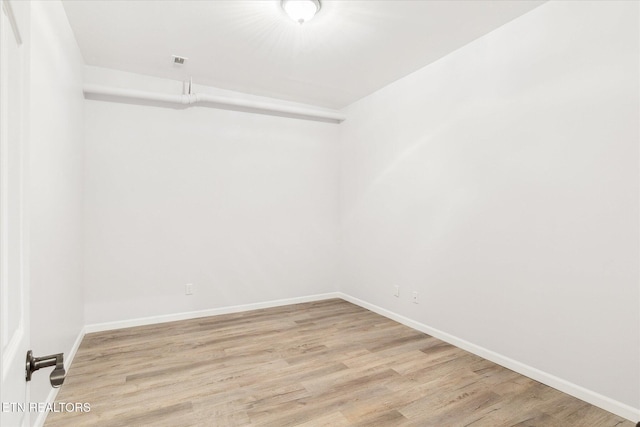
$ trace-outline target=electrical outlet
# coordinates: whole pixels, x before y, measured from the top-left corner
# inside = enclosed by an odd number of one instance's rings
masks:
[[[193,284],[190,283],[185,285],[185,295],[192,295],[193,293]]]
[[[394,288],[394,295],[395,297],[399,297],[400,293],[400,287],[397,285],[395,285]]]
[[[414,291],[412,295],[413,301],[413,303],[418,304],[419,302],[418,296],[418,292],[416,291]]]

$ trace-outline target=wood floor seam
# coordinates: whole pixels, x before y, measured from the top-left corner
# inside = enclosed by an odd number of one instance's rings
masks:
[[[320,426],[511,427],[517,426],[568,427],[635,427],[631,422],[482,358],[341,299],[332,299],[250,311],[87,334],[82,341],[56,402],[88,402],[92,410],[81,413],[50,413],[44,427],[81,427],[152,426],[157,427]]]

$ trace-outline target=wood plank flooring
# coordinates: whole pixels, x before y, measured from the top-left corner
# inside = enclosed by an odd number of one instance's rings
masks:
[[[429,336],[342,300],[334,299],[322,301],[85,335],[56,402],[89,402],[91,412],[49,413],[45,427],[122,426],[188,427],[193,426],[436,426],[484,426],[633,427],[633,423]]]

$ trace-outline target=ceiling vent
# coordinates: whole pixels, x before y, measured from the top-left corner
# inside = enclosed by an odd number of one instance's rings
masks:
[[[177,65],[184,65],[186,61],[188,58],[175,55],[172,55],[173,63]]]

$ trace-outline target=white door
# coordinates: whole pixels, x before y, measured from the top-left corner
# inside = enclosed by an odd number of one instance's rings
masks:
[[[0,412],[0,426],[29,426],[28,389],[25,379],[25,359],[29,344],[29,315],[27,226],[26,179],[28,128],[28,87],[29,70],[27,40],[29,33],[29,2],[0,0],[1,11],[0,32],[0,369],[1,373],[0,398],[2,405]]]

